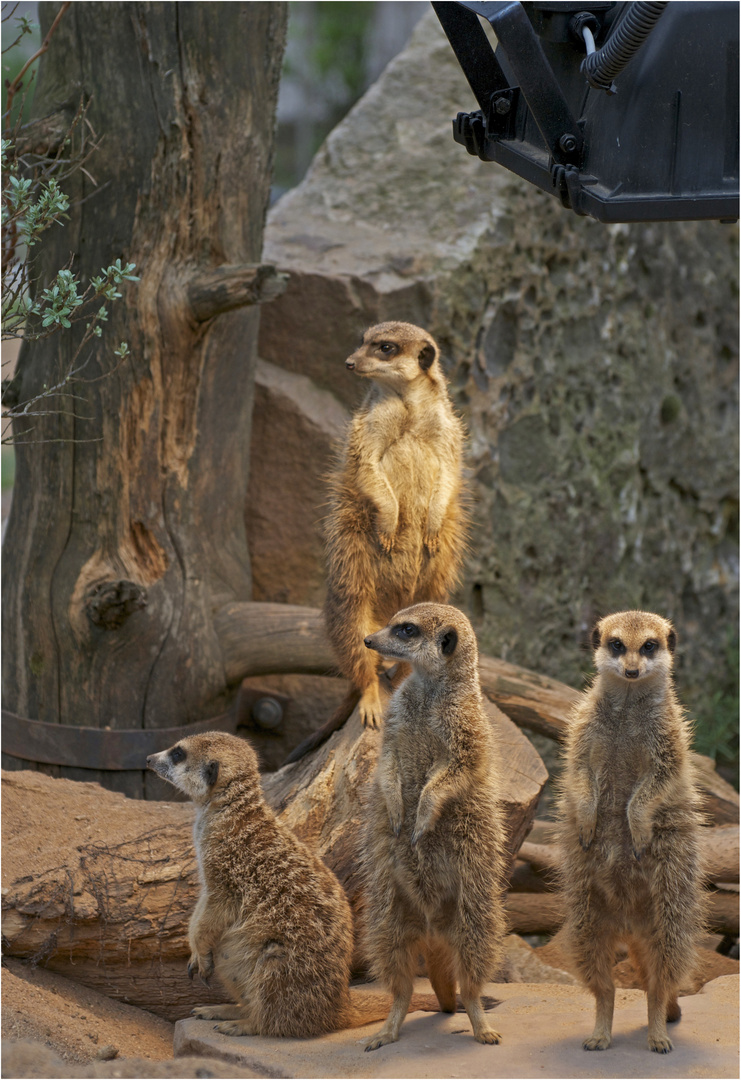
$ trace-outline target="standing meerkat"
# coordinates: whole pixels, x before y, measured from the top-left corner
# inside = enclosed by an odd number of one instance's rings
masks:
[[[703,929],[703,907],[698,842],[700,803],[690,758],[691,731],[674,691],[672,673],[676,634],[670,622],[659,616],[636,610],[609,615],[596,624],[592,637],[597,675],[578,705],[567,735],[560,801],[562,861],[561,885],[566,913],[565,932],[582,981],[597,999],[594,1033],[582,1044],[590,1051],[610,1047],[615,993],[612,975],[616,945],[624,943],[647,991],[649,1049],[662,1053],[673,1050],[665,1022],[679,1019],[678,988],[694,967],[696,945]]]
[[[387,627],[364,640],[368,648],[411,665],[412,672],[391,698],[385,721],[382,744],[368,809],[365,839],[364,872],[366,883],[366,950],[375,974],[392,990],[394,1001],[384,1027],[365,1046],[370,1051],[397,1040],[410,1001],[418,952],[425,952],[429,977],[443,1011],[454,1009],[456,980],[477,1041],[496,1044],[501,1037],[489,1025],[480,1001],[483,984],[493,977],[500,963],[505,925],[502,892],[506,859],[503,822],[499,799],[498,755],[494,732],[485,712],[479,683],[477,642],[469,621],[454,607],[425,603],[397,612]]]
[[[345,722],[357,702],[364,727],[379,728],[383,713],[378,678],[378,657],[364,648],[364,637],[383,627],[397,609],[422,601],[445,602],[456,584],[466,547],[467,518],[462,505],[464,424],[454,413],[435,340],[423,329],[405,322],[385,322],[367,329],[358,349],[345,361],[347,368],[372,383],[364,403],[354,414],[330,480],[329,512],[325,524],[327,571],[326,628],[342,674],[350,680],[353,689],[331,719],[290,754],[285,763],[293,762],[320,744]]]
[[[170,749],[147,757],[147,766],[192,799],[197,807],[194,834],[201,890],[189,927],[191,954],[187,969],[191,979],[197,973],[205,980],[215,973],[236,1004],[198,1007],[192,1012],[196,1018],[221,1021],[215,1029],[230,1036],[257,1035],[308,1037],[369,1023],[386,1016],[389,996],[348,989],[353,933],[351,909],[339,881],[320,859],[274,816],[261,791],[256,755],[247,742],[227,733],[210,732],[184,738]],[[415,995],[416,1008],[436,1009],[432,995]]]

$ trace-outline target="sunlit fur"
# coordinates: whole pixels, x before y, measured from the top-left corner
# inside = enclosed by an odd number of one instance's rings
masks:
[[[597,675],[575,710],[566,741],[560,805],[563,863],[561,884],[566,915],[565,934],[581,978],[597,999],[594,1034],[583,1043],[586,1050],[605,1049],[610,1045],[614,1004],[612,970],[617,946],[624,942],[647,990],[648,1042],[650,1049],[664,1053],[672,1049],[665,1021],[679,1019],[678,988],[694,968],[696,944],[703,928],[703,894],[699,867],[698,832],[702,815],[690,757],[691,732],[672,685],[672,655],[676,637],[670,622],[660,616],[636,610],[609,615],[596,625],[593,637]]]
[[[366,1047],[369,1051],[396,1040],[407,1009],[419,951],[426,955],[428,974],[443,1010],[454,1009],[456,980],[477,1041],[494,1044],[500,1037],[489,1025],[479,1000],[483,984],[493,977],[500,963],[505,922],[503,909],[504,829],[499,799],[499,756],[494,732],[484,710],[479,681],[476,638],[468,620],[454,607],[425,603],[398,612],[386,628],[368,637],[368,645],[380,654],[408,662],[413,671],[391,698],[384,726],[383,741],[368,807],[364,859],[366,887],[366,949],[375,973],[391,989],[395,1000],[385,1025]],[[399,638],[398,628],[410,624],[418,630],[417,637]]]
[[[235,1004],[194,1009],[197,1018],[221,1021],[215,1029],[228,1035],[265,1035],[306,1037],[371,1022],[384,1016],[389,1004],[348,990],[353,933],[350,908],[341,885],[321,860],[278,820],[263,798],[255,754],[246,741],[223,733],[208,733],[185,738],[169,750],[149,757],[147,765],[193,799],[198,809],[194,834],[202,890],[189,927],[191,954],[188,973],[208,978],[215,972]],[[176,749],[186,754],[179,763],[171,760]]]
[[[361,346],[345,362],[359,376],[373,381],[367,397],[354,415],[330,481],[329,511],[325,526],[328,588],[325,609],[328,634],[336,652],[341,671],[361,694],[359,710],[365,726],[378,727],[383,717],[377,678],[377,656],[364,648],[363,638],[382,627],[396,610],[419,601],[445,601],[456,583],[465,549],[466,518],[461,505],[464,426],[454,414],[435,341],[426,331],[405,322],[387,322],[366,330]]]

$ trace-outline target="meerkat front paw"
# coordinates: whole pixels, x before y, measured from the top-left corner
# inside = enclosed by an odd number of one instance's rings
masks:
[[[424,538],[424,546],[431,558],[439,554],[440,544],[439,535],[428,533]]]
[[[589,849],[594,839],[596,830],[596,816],[592,815],[585,815],[581,817],[578,834],[581,847],[586,851]]]
[[[394,548],[395,540],[395,534],[383,532],[379,530],[378,537],[380,546],[385,554],[391,554]]]
[[[629,816],[628,822],[629,826],[633,853],[636,860],[639,860],[648,847],[652,839],[653,832],[651,824],[640,820],[634,817]]]
[[[214,972],[213,954],[209,952],[208,954],[203,955],[193,952],[189,960],[187,969],[189,978],[192,980],[196,973],[206,985]]]

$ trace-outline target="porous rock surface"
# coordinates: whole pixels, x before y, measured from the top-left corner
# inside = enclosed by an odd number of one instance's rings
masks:
[[[579,647],[594,617],[609,610],[644,606],[673,618],[681,629],[678,663],[683,696],[701,712],[726,677],[723,660],[737,610],[737,227],[706,222],[606,226],[563,210],[557,201],[494,165],[481,163],[453,141],[450,122],[457,112],[476,105],[433,13],[422,19],[411,42],[328,138],[302,184],[279,200],[270,213],[263,257],[292,274],[287,293],[261,310],[260,356],[295,381],[296,391],[284,413],[266,378],[260,391],[272,400],[270,431],[256,423],[247,514],[251,532],[256,599],[320,604],[324,577],[318,533],[323,473],[337,432],[337,404],[351,410],[367,388],[342,364],[365,328],[380,319],[399,318],[427,325],[441,345],[456,404],[468,425],[474,524],[464,584],[456,601],[473,617],[483,650],[579,685],[584,658]],[[304,408],[309,439],[287,448],[280,419]],[[307,379],[317,392],[310,400],[301,392]],[[268,487],[284,496],[269,508]],[[328,407],[324,422],[316,411],[322,396]],[[291,548],[281,548],[280,534],[289,530]]]

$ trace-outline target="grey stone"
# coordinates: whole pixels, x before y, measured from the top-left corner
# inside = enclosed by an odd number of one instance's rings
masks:
[[[733,226],[699,222],[606,226],[564,211],[557,201],[496,166],[471,157],[452,140],[450,119],[475,103],[433,13],[422,18],[409,45],[326,140],[303,183],[273,206],[267,227],[264,257],[293,275],[287,293],[261,310],[261,355],[275,365],[303,374],[349,408],[364,389],[342,365],[363,329],[378,319],[403,318],[426,325],[441,343],[455,401],[468,425],[474,524],[464,582],[456,601],[474,618],[482,649],[579,686],[589,662],[582,645],[594,617],[626,607],[649,607],[675,620],[679,632],[678,671],[682,697],[700,717],[713,714],[713,694],[728,683],[727,648],[738,614],[737,503],[738,230]],[[295,474],[291,490],[299,494],[315,485],[314,463],[307,459]]]

